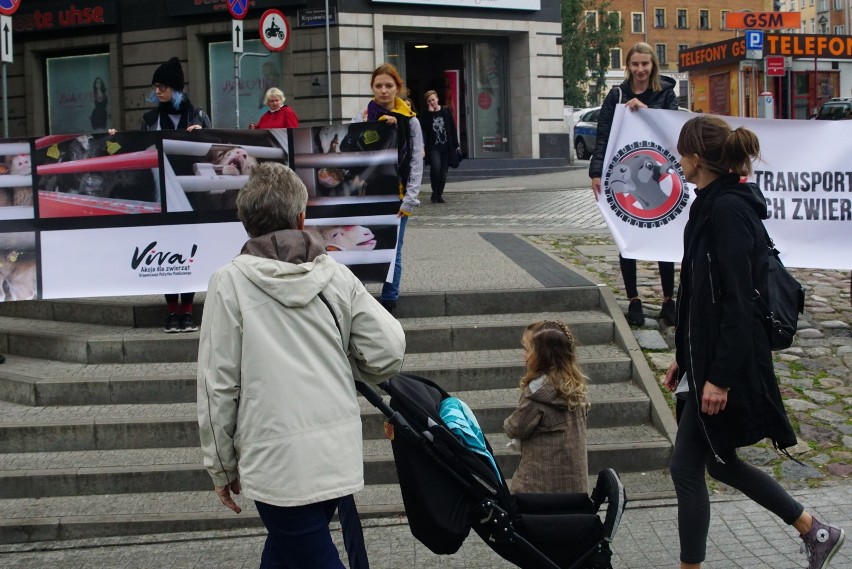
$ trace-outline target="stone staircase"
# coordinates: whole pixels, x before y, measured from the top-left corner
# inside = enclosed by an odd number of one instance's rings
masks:
[[[160,296],[0,303],[0,351],[8,356],[0,372],[0,544],[99,536],[217,529],[261,525],[252,505],[243,499],[244,512],[238,516],[220,506],[201,463],[195,409],[195,368],[198,334],[165,334],[160,330],[163,309]],[[508,477],[516,468],[519,456],[507,450],[501,424],[517,402],[517,382],[524,369],[520,338],[526,324],[541,319],[562,319],[577,335],[584,372],[590,377],[589,456],[591,474],[608,465],[622,473],[629,495],[653,497],[668,491],[667,481],[650,485],[648,474],[661,471],[668,463],[674,426],[670,413],[610,291],[591,285],[543,289],[409,294],[397,315],[406,331],[408,347],[404,370],[432,379],[472,406]],[[383,439],[383,415],[362,399],[366,488],[356,496],[363,516],[385,516],[403,513],[389,442]],[[200,299],[196,310],[200,317],[204,305]]]

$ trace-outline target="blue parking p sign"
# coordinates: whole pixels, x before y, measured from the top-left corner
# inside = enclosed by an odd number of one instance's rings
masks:
[[[745,30],[745,37],[746,49],[751,50],[762,50],[763,48],[764,32],[761,30]]]

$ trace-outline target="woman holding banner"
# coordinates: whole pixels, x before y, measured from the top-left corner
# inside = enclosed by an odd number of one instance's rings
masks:
[[[391,64],[385,63],[376,68],[372,74],[370,86],[374,96],[366,110],[360,112],[353,118],[353,122],[368,121],[384,121],[391,125],[396,125],[398,130],[398,149],[399,187],[401,202],[397,215],[399,222],[395,267],[392,281],[384,283],[380,299],[381,303],[389,312],[393,312],[397,305],[402,269],[402,251],[405,229],[408,218],[419,203],[418,196],[422,179],[424,146],[421,127],[415,114],[402,98],[407,95],[407,90],[397,69]]]
[[[675,84],[674,80],[660,75],[658,62],[654,51],[648,44],[640,42],[636,44],[628,51],[626,59],[626,80],[620,85],[613,88],[607,96],[600,110],[597,126],[597,134],[595,148],[590,161],[589,174],[596,199],[600,196],[603,165],[616,105],[623,104],[632,111],[644,108],[677,109],[677,99],[673,90]],[[635,259],[627,259],[619,255],[620,266],[629,302],[627,320],[632,325],[640,326],[644,324],[644,314],[637,287],[637,268]],[[662,306],[658,317],[669,325],[674,325],[676,318],[676,307],[673,299],[674,285],[674,263],[660,261],[659,266],[663,296]]]
[[[761,220],[767,218],[767,204],[757,185],[739,181],[752,173],[752,162],[760,154],[758,137],[743,126],[733,130],[721,118],[701,115],[683,124],[677,146],[685,178],[697,187],[685,229],[676,332],[676,360],[667,371],[663,385],[678,398],[678,431],[669,467],[678,498],[678,523],[681,569],[698,569],[705,558],[711,507],[704,473],[738,490],[798,530],[810,569],[824,569],[845,540],[843,529],[817,521],[767,473],[742,461],[735,450],[769,438],[778,450],[794,446],[797,440],[785,410],[774,371],[767,328],[753,298],[755,289],[765,296],[768,284],[768,262],[766,234]]]
[[[156,68],[152,78],[152,91],[149,101],[158,103],[157,107],[149,110],[143,115],[140,130],[144,131],[185,129],[190,132],[197,129],[211,127],[211,119],[201,108],[193,106],[189,98],[184,92],[184,75],[180,61],[176,56]],[[168,333],[185,332],[194,332],[199,329],[192,317],[194,292],[176,294],[165,294],[168,313],[163,330]]]

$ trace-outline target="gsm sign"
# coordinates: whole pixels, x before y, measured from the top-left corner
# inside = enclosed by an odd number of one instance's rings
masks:
[[[731,29],[785,29],[792,28],[799,29],[801,26],[801,12],[730,12],[725,15],[725,27]]]

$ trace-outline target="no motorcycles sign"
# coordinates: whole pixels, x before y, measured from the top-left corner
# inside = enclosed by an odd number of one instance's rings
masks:
[[[290,25],[285,15],[277,9],[269,9],[261,16],[259,24],[259,32],[261,41],[270,51],[275,52],[284,50],[288,44],[290,39],[291,31]]]

